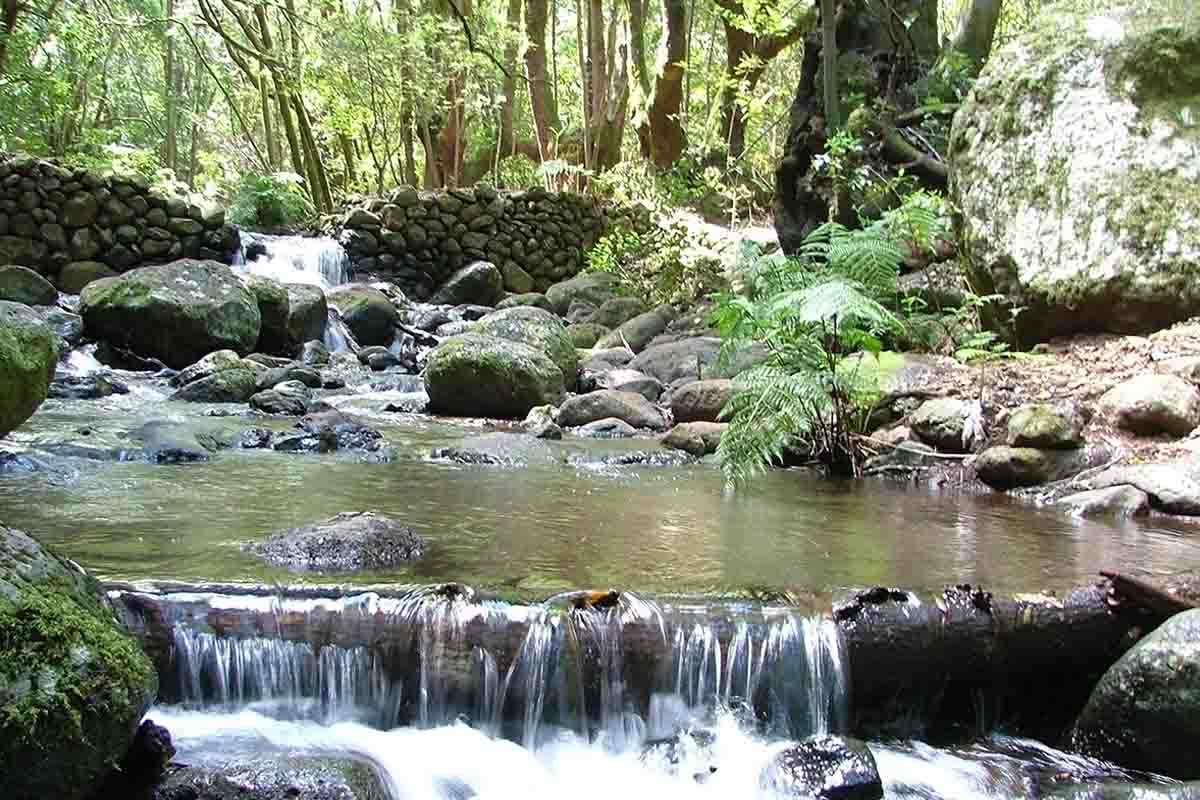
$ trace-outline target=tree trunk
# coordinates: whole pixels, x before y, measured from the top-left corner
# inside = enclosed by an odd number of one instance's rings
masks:
[[[971,0],[970,4],[961,17],[960,24],[950,47],[968,57],[972,65],[973,71],[977,74],[990,53],[1004,0]]]
[[[174,172],[178,165],[178,122],[179,116],[175,32],[175,0],[164,0],[164,15],[166,20],[164,56],[164,84],[165,132],[162,155],[164,166]]]
[[[3,0],[2,7],[2,19],[0,19],[0,78],[6,74],[8,58],[8,46],[15,32],[21,13],[27,8],[21,0]]]
[[[660,60],[657,69],[653,98],[648,110],[642,135],[643,153],[659,168],[667,169],[680,159],[686,146],[686,138],[681,116],[684,97],[685,64],[687,57],[687,0],[663,0],[664,29]]]
[[[265,70],[261,70],[258,77],[260,99],[262,110],[263,127],[268,159],[273,170],[279,169],[282,161],[282,149],[277,130],[273,123],[273,117],[267,76]]]

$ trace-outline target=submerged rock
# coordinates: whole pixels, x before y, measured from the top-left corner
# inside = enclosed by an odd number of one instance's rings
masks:
[[[374,768],[365,762],[329,756],[269,755],[249,759],[196,765],[172,764],[159,784],[154,788],[151,800],[386,800],[389,796]]]
[[[477,333],[470,333],[446,339],[427,356],[425,379],[431,411],[465,416],[480,416],[504,418],[522,418],[535,406],[557,404],[564,393],[563,372],[548,355],[527,345]]]
[[[1121,485],[1107,488],[1089,490],[1068,495],[1057,500],[1056,504],[1076,516],[1086,517],[1107,515],[1121,517],[1141,516],[1150,512],[1150,498],[1146,493],[1133,486]]]
[[[627,438],[637,436],[637,430],[623,420],[616,418],[603,418],[575,428],[572,431],[575,435],[586,438],[604,439]]]
[[[970,285],[980,294],[1003,293],[1022,311],[1012,322],[1022,345],[1080,331],[1148,332],[1200,312],[1200,285],[1193,278],[1200,256],[1200,166],[1193,154],[1195,100],[1200,84],[1193,67],[1200,44],[1200,33],[1189,14],[1192,4],[1164,0],[1141,3],[1047,4],[1027,31],[993,54],[955,118],[951,138],[953,199],[962,211],[962,240]]]
[[[511,467],[552,465],[559,462],[556,452],[545,441],[526,434],[502,433],[497,432],[469,438],[450,446],[436,449],[430,453],[430,458],[464,464]]]
[[[877,800],[884,796],[882,783],[874,758],[866,744],[857,740],[831,735],[816,735],[789,747],[775,756],[760,778],[760,785],[764,790],[774,792],[776,797],[800,800]]]
[[[327,520],[274,534],[250,548],[273,565],[304,571],[329,571],[346,572],[392,568],[420,558],[424,548],[424,539],[411,529],[390,518],[370,512],[342,512]]]
[[[665,446],[687,452],[695,456],[700,457],[716,452],[723,434],[728,427],[727,423],[696,421],[678,424],[664,437],[663,442]]]
[[[309,388],[303,383],[299,381],[285,381],[277,384],[274,388],[258,392],[249,398],[249,403],[252,408],[267,414],[301,416],[307,413],[312,397]]]
[[[276,438],[272,444],[274,450],[284,452],[326,453],[342,450],[356,450],[370,452],[379,451],[382,446],[382,435],[374,429],[338,411],[324,411],[308,414],[296,424],[297,433]]]
[[[20,425],[35,412],[47,396],[58,358],[57,342],[53,331],[28,306],[0,300],[0,438]]]
[[[257,299],[229,267],[218,262],[186,259],[175,262],[130,270],[117,277],[94,281],[86,286],[81,295],[80,311],[88,335],[130,350],[144,357],[152,357],[175,369],[181,369],[214,351],[229,349],[241,354],[251,353],[258,339],[262,323]]]
[[[1200,765],[1195,756],[1200,744],[1200,608],[1175,615],[1138,643],[1110,668],[1095,687],[1071,734],[1071,745],[1081,752],[1131,768],[1159,773],[1180,779],[1200,779]]]
[[[64,399],[99,399],[115,394],[128,394],[130,390],[126,384],[108,374],[100,372],[86,375],[57,375],[50,385],[48,394],[49,398]]]
[[[19,799],[82,800],[127,751],[140,720],[157,692],[157,674],[134,638],[120,627],[99,585],[74,564],[47,551],[26,534],[0,525],[0,692],[0,766],[4,796]]]
[[[1088,478],[1084,484],[1086,488],[1097,489],[1128,485],[1135,487],[1149,496],[1154,507],[1168,513],[1200,517],[1200,483],[1191,463],[1175,463],[1143,464],[1112,467]]]

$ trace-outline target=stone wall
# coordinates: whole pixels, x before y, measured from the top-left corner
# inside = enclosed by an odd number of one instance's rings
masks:
[[[222,208],[202,208],[178,197],[162,196],[137,179],[105,177],[91,172],[22,155],[0,154],[0,264],[16,264],[36,269],[66,291],[81,273],[91,276],[184,257],[211,258],[229,262],[239,246],[236,228],[226,225]]]
[[[456,270],[475,260],[487,260],[500,267],[507,291],[518,293],[539,291],[577,274],[584,267],[586,251],[612,226],[620,222],[646,224],[650,217],[639,209],[620,209],[576,193],[551,193],[537,188],[518,192],[501,192],[486,185],[470,188],[426,193],[404,186],[381,198],[361,198],[341,216],[335,233],[348,251],[357,279],[373,276],[394,282],[410,295],[424,300]]]

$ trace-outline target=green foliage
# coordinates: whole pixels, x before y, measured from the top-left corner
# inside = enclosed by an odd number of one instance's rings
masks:
[[[645,299],[654,304],[687,302],[716,291],[723,283],[720,264],[709,258],[684,258],[689,236],[681,225],[648,225],[642,233],[622,226],[615,228],[599,240],[587,254],[588,270],[606,272],[616,277],[618,289],[621,293]]]
[[[316,213],[304,189],[302,180],[298,175],[282,172],[269,175],[258,175],[250,174],[243,176],[237,188],[229,214],[230,221],[237,225],[273,229],[296,225],[310,219]]]
[[[861,368],[866,359],[849,362],[846,357],[858,352],[880,353],[882,337],[901,328],[901,322],[887,306],[895,299],[898,269],[903,253],[880,224],[853,231],[829,222],[806,237],[798,257],[764,256],[754,244],[744,242],[742,256],[747,295],[721,295],[712,319],[724,337],[727,356],[752,341],[767,347],[767,361],[736,378],[737,393],[722,413],[730,423],[718,451],[728,481],[737,486],[767,466],[785,461],[789,452],[804,453],[837,474],[861,475],[863,456],[858,440],[876,384],[873,371]]]

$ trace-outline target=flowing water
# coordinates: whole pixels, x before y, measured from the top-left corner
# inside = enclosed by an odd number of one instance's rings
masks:
[[[419,378],[350,370],[345,389],[321,394],[336,407],[360,415],[384,436],[380,452],[307,455],[230,448],[238,432],[252,425],[287,431],[291,422],[254,415],[243,407],[173,402],[166,379],[145,373],[113,373],[130,391],[98,400],[50,400],[0,447],[0,521],[33,532],[103,578],[350,587],[338,596],[174,593],[157,623],[127,603],[121,607],[157,653],[163,692],[152,716],[171,730],[182,761],[285,753],[350,756],[375,766],[390,800],[565,797],[766,798],[762,770],[788,742],[812,733],[847,730],[847,659],[835,625],[796,609],[827,610],[830,597],[862,586],[893,585],[920,590],[967,582],[996,591],[1060,590],[1092,580],[1099,569],[1171,571],[1200,557],[1193,526],[1170,519],[1082,520],[1004,496],[920,489],[888,482],[837,483],[797,470],[765,474],[747,494],[729,494],[712,462],[686,463],[651,440],[532,442],[480,421],[438,419],[385,409],[422,407]],[[993,737],[951,750],[908,741],[870,744],[890,798],[1035,798],[1059,776],[1128,778],[1110,768],[1024,740]],[[268,567],[244,546],[277,531],[353,510],[375,510],[409,524],[426,538],[425,557],[406,567],[366,574],[307,576]],[[347,281],[345,253],[331,240],[246,235],[246,271],[327,288]],[[66,356],[61,372],[84,377],[105,369],[89,347]],[[577,611],[575,589],[621,589],[615,606]],[[531,606],[473,599],[447,582],[469,583],[489,595],[535,601]],[[463,464],[443,456],[446,449],[484,450],[494,464]],[[335,314],[326,341],[335,352],[354,346]],[[207,459],[166,465],[158,456],[181,445]],[[113,590],[116,600],[154,597]]]

